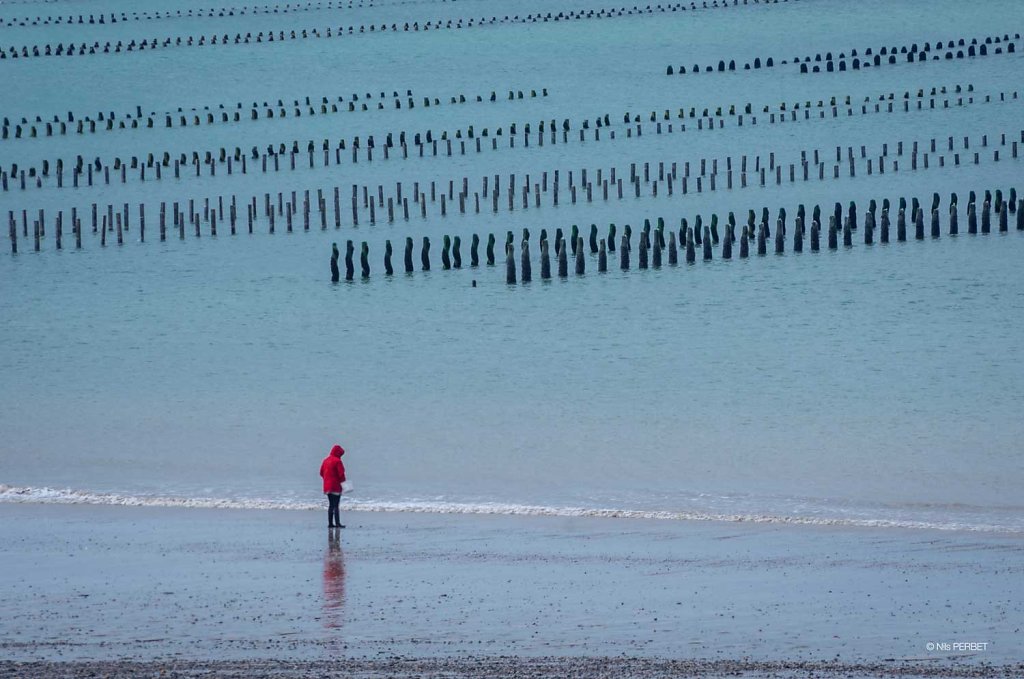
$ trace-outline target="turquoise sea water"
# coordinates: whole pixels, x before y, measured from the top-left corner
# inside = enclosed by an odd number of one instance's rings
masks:
[[[115,157],[345,137],[502,126],[610,114],[617,139],[550,145],[353,164],[274,173],[139,181],[58,190],[53,183],[0,194],[5,236],[8,211],[46,209],[50,227],[40,254],[21,236],[18,255],[0,254],[0,498],[99,501],[207,498],[302,506],[318,501],[318,461],[335,440],[346,447],[355,500],[370,506],[534,512],[607,509],[752,518],[775,517],[1024,531],[1020,340],[1024,335],[1023,234],[1015,231],[977,235],[948,236],[944,210],[951,192],[1024,189],[1010,145],[1022,136],[1018,53],[805,76],[791,63],[770,69],[668,77],[666,65],[800,56],[1019,31],[1024,15],[1018,3],[899,3],[804,1],[566,22],[532,23],[262,44],[0,62],[5,117],[150,112],[268,100],[387,92],[440,97],[445,105],[211,125],[0,141],[0,166]],[[645,219],[687,220],[785,207],[792,221],[799,203],[831,213],[832,203],[918,197],[927,205],[934,191],[943,197],[942,239],[868,246],[837,250],[739,259],[649,270],[597,272],[594,256],[583,278],[540,282],[537,241],[541,229],[631,224],[635,238]],[[427,217],[351,227],[347,212],[350,187],[470,180],[472,193],[484,176],[578,171],[688,162],[776,156],[784,168],[816,150],[828,161],[826,179],[740,187],[653,197],[584,201],[535,207],[460,215],[453,203],[443,219],[431,203]],[[579,9],[561,5],[460,0],[269,15],[141,21],[105,26],[0,27],[0,45],[278,30]],[[286,233],[281,218],[272,237],[262,214],[254,235],[221,233],[156,242],[159,201],[251,196],[341,186],[343,227]],[[849,94],[855,114],[771,125],[766,118],[716,129],[654,134],[649,111],[804,102]],[[136,224],[121,248],[88,231],[78,252],[65,225],[64,251],[53,251],[52,215],[93,204],[147,204],[147,242],[139,244]],[[468,268],[469,238],[531,229],[535,281],[508,287],[501,267]],[[939,140],[929,168],[868,175],[830,177],[836,148],[867,146],[867,156]],[[330,244],[350,239],[371,247],[371,279],[335,285],[327,280]],[[392,240],[400,270],[402,241],[432,240],[433,271],[383,276],[383,241]],[[860,114],[863,98],[934,88],[937,109]],[[0,4],[0,17],[129,10],[128,2]],[[462,236],[464,269],[442,272],[439,251],[443,235]],[[643,116],[644,136],[625,139],[624,111]],[[527,91],[523,100],[507,101],[508,89]],[[446,104],[462,92],[471,102]]]

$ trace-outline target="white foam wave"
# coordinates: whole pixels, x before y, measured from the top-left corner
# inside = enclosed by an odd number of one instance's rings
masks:
[[[1008,526],[957,522],[923,521],[901,519],[710,513],[691,511],[671,511],[589,507],[552,506],[481,502],[473,503],[411,500],[407,501],[387,501],[352,499],[344,498],[345,511],[401,513],[567,517],[680,521],[709,521],[743,523],[962,531],[1016,534],[1024,534],[1024,529]],[[22,487],[0,484],[0,503],[98,505],[132,507],[161,507],[176,508],[307,511],[323,509],[323,502],[313,502],[251,498],[178,497],[170,496],[143,496],[41,487]]]

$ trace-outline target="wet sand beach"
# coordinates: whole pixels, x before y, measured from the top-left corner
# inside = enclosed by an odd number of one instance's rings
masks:
[[[0,504],[5,613],[0,623],[0,672],[10,676],[285,676],[319,676],[338,668],[347,675],[426,676],[1019,676],[1022,609],[1024,545],[1018,536],[950,531],[753,525],[741,523],[542,517],[460,516],[347,512],[345,530],[330,533],[316,512]],[[934,650],[946,642],[985,642],[983,652]]]

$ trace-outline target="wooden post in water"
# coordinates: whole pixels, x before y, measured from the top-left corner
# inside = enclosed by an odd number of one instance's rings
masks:
[[[404,254],[404,264],[406,273],[409,274],[413,273],[414,269],[413,262],[413,241],[412,237],[407,237],[406,240]]]
[[[429,256],[430,244],[429,237],[424,236],[422,240],[421,255],[421,271],[430,271],[430,263]]]
[[[582,236],[577,236],[577,242],[575,262],[575,272],[577,276],[584,275],[585,271],[584,244]]]
[[[391,240],[387,239],[385,243],[384,264],[385,270],[385,274],[389,276],[393,275],[392,257],[393,251]]]
[[[514,252],[514,247],[512,243],[506,243],[506,283],[510,285],[516,285],[516,270]]]
[[[354,276],[354,266],[353,261],[354,245],[351,239],[346,242],[346,253],[345,258],[346,272],[345,281],[352,281]]]
[[[330,262],[331,277],[332,283],[338,283],[340,279],[340,271],[338,262],[340,254],[336,243],[332,243],[332,254]]]
[[[521,243],[521,279],[523,283],[531,282],[532,278],[532,270],[529,243],[529,236],[528,231],[524,228],[524,234]]]

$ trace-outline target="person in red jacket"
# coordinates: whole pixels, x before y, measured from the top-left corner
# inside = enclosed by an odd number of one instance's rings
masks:
[[[329,454],[322,462],[320,469],[320,475],[323,480],[323,491],[327,496],[329,505],[328,512],[329,528],[345,528],[340,522],[339,506],[342,489],[342,485],[346,480],[345,469],[341,459],[345,451],[340,445],[334,445]]]

